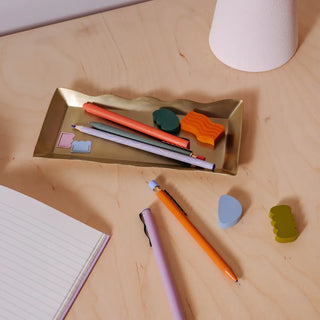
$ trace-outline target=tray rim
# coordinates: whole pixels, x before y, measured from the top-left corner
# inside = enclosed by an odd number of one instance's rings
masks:
[[[75,105],[68,104],[66,95],[74,94],[81,97],[84,101],[89,101],[99,103],[99,101],[109,107],[117,109],[124,109],[120,107],[122,104],[126,104],[125,110],[131,110],[127,105],[133,105],[138,102],[148,103],[148,107],[150,111],[158,109],[167,105],[172,106],[181,105],[188,106],[190,110],[198,110],[194,106],[201,107],[202,113],[208,112],[207,108],[212,108],[212,105],[216,103],[222,103],[227,104],[232,102],[235,105],[227,118],[225,117],[217,116],[217,118],[225,119],[231,119],[236,113],[239,117],[239,129],[238,136],[239,142],[236,148],[235,157],[235,165],[233,170],[222,169],[216,170],[212,173],[218,173],[232,175],[236,175],[238,170],[240,153],[244,105],[243,99],[223,99],[210,102],[199,102],[187,99],[162,100],[152,96],[141,96],[134,98],[125,98],[118,95],[110,94],[105,94],[96,96],[92,96],[69,88],[56,88],[51,99],[43,122],[33,154],[33,157],[41,157],[57,159],[63,159],[82,160],[93,161],[103,163],[129,165],[147,167],[151,167],[168,168],[182,170],[195,170],[204,172],[208,172],[200,168],[181,167],[166,165],[159,165],[152,163],[143,163],[131,161],[120,162],[108,161],[108,159],[104,159],[104,161],[98,160],[93,157],[90,159],[73,155],[67,156],[60,154],[55,154],[53,150],[49,152],[41,152],[38,147],[49,120],[52,107],[54,100],[58,97],[62,98],[66,105],[64,116],[69,107],[77,107],[81,108],[82,104],[73,103]],[[106,99],[116,100],[118,104],[116,105],[110,105],[104,101]],[[153,101],[154,107],[150,106],[150,101]],[[61,129],[64,117],[59,125]],[[184,110],[185,115],[188,111],[187,107],[187,111]],[[60,128],[57,134],[59,134]],[[132,109],[138,111],[140,110]]]

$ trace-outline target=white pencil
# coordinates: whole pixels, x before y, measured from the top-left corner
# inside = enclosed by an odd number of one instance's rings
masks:
[[[81,132],[104,139],[134,148],[142,150],[165,157],[169,158],[193,165],[199,167],[211,170],[213,171],[215,167],[215,164],[188,156],[172,151],[164,149],[137,141],[112,134],[98,130],[92,128],[79,125],[72,125],[72,127]]]

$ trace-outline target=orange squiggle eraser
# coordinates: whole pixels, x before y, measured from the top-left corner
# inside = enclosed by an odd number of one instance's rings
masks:
[[[194,111],[190,111],[180,122],[181,129],[185,131],[189,132],[195,135],[198,141],[205,143],[211,144],[213,146],[215,145],[215,141],[224,134],[225,128],[223,125],[214,123],[206,116],[202,114],[198,113]]]

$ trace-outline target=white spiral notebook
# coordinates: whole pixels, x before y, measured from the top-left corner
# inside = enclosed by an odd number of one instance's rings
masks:
[[[67,313],[106,245],[109,239],[109,235],[100,232],[36,200],[4,186],[0,186],[0,319],[7,320],[26,319],[30,320],[63,319]]]

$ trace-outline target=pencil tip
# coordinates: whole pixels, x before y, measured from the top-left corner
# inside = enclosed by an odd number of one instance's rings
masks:
[[[74,128],[77,126],[75,125],[70,125]]]

